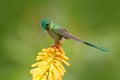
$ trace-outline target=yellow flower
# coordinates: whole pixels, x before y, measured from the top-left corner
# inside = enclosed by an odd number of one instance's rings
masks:
[[[64,74],[66,71],[63,65],[61,64],[64,63],[68,66],[71,65],[65,60],[68,60],[68,58],[69,57],[65,56],[65,53],[61,46],[56,45],[59,47],[53,46],[47,49],[42,49],[42,51],[38,53],[38,55],[36,59],[37,61],[36,63],[32,64],[32,67],[35,67],[29,72],[31,73],[33,78],[32,80],[62,80],[62,76],[64,76]]]

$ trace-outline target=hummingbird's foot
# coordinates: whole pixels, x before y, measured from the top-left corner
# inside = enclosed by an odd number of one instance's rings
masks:
[[[62,43],[60,42],[56,42],[56,43],[51,46],[51,47],[55,48],[59,48],[58,49],[62,47]]]

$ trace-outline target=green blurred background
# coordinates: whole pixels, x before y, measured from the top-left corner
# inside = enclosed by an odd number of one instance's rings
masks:
[[[43,18],[49,18],[55,22],[65,27],[68,31],[84,40],[100,45],[101,45],[110,49],[110,53],[105,53],[96,49],[92,48],[82,44],[78,44],[78,42],[71,40],[65,40],[63,47],[66,53],[70,60],[69,61],[71,65],[70,67],[66,67],[67,71],[67,72],[64,77],[63,80],[120,80],[120,4],[119,0],[65,0],[11,0],[1,0],[0,3],[0,80],[32,80],[30,73],[29,75],[29,71],[31,68],[31,64],[34,64],[37,53],[43,48],[49,48],[52,43],[53,45],[53,41],[46,32],[46,35],[41,27],[41,22]]]

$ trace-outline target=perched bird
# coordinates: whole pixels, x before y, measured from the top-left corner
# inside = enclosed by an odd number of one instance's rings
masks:
[[[106,52],[108,52],[108,49],[105,48],[100,46],[97,46],[93,44],[82,40],[78,38],[70,33],[65,29],[61,26],[57,24],[56,24],[50,20],[48,19],[43,19],[42,23],[42,27],[43,29],[48,31],[49,35],[54,39],[56,45],[58,43],[62,40],[62,38],[68,39],[72,39],[79,42],[93,47],[103,51]]]

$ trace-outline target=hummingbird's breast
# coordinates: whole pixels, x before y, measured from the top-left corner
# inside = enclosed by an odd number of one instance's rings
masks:
[[[62,36],[58,35],[58,34],[51,30],[48,30],[49,35],[56,41],[54,42],[59,42],[62,38]]]

